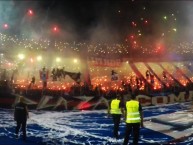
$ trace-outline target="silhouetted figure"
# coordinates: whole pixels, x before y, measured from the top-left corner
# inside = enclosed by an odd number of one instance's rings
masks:
[[[61,70],[61,75],[63,76],[64,80],[66,75],[65,68],[64,66]]]
[[[35,85],[35,76],[33,76],[30,83],[28,89],[29,87],[29,89]]]
[[[148,69],[146,72],[146,79],[149,79],[150,75],[150,73]]]
[[[164,70],[162,74],[163,75],[163,79],[166,79],[167,78],[166,73]]]
[[[54,68],[53,67],[52,74],[52,79],[53,81],[57,81],[56,69]]]
[[[154,75],[152,74],[150,74],[151,83],[153,86],[154,82]]]
[[[26,140],[26,126],[27,118],[29,118],[28,110],[27,106],[24,102],[24,98],[22,96],[21,98],[20,96],[19,101],[15,106],[14,113],[14,120],[16,121],[17,125],[15,130],[16,138],[18,138],[18,134],[21,127],[22,127],[23,136],[23,140]]]
[[[118,75],[113,69],[111,72],[111,80],[114,81],[118,80]]]

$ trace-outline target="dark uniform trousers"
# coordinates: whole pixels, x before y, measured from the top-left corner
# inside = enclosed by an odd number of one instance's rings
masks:
[[[19,131],[22,125],[23,139],[24,140],[26,140],[26,124],[27,120],[18,120],[17,121],[16,120],[17,124],[15,132],[17,136],[19,132]]]
[[[140,124],[141,123],[126,123],[125,137],[124,140],[123,145],[127,145],[129,140],[129,137],[132,131],[133,131],[133,145],[138,145],[139,136]]]
[[[121,116],[121,114],[112,114],[113,121],[114,125],[114,128],[113,133],[114,137],[118,138],[118,133],[119,127]]]

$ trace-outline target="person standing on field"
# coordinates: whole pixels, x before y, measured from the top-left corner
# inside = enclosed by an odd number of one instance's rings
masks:
[[[14,120],[16,121],[17,125],[15,130],[16,138],[17,140],[18,138],[18,134],[21,127],[22,127],[23,137],[24,142],[26,139],[26,126],[27,118],[29,118],[28,110],[27,106],[24,102],[24,98],[23,97],[19,97],[19,102],[15,105],[14,112]]]
[[[108,110],[108,114],[111,114],[113,121],[114,126],[113,130],[113,134],[116,139],[118,139],[119,135],[118,133],[119,129],[119,128],[121,117],[123,113],[123,106],[122,99],[120,95],[116,95],[116,98],[111,101],[110,106]]]
[[[125,135],[123,145],[127,145],[129,141],[129,137],[131,133],[132,131],[133,133],[133,145],[138,145],[139,135],[140,127],[141,127],[145,126],[143,124],[143,114],[141,104],[135,99],[136,97],[135,95],[131,95],[131,100],[126,102],[125,110],[126,126]]]

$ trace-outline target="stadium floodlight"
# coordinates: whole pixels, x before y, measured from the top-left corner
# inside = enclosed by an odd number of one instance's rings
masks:
[[[175,28],[173,28],[173,31],[176,32],[178,30]]]
[[[61,58],[57,57],[56,60],[56,62],[60,62],[61,60]]]
[[[18,54],[18,58],[21,60],[23,60],[25,57],[25,55],[23,54]]]
[[[42,56],[37,56],[37,61],[41,61],[42,60]]]
[[[73,62],[76,63],[79,61],[76,59],[74,59]]]

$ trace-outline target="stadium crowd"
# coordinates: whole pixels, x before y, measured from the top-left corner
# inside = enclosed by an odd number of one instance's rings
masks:
[[[37,51],[37,53],[43,51],[47,51],[51,48],[57,52],[61,53],[65,53],[66,55],[71,54],[72,56],[77,54],[84,57],[85,55],[89,56],[100,57],[117,57],[121,58],[122,57],[127,56],[129,60],[133,58],[139,58],[143,55],[143,59],[147,59],[150,56],[155,58],[158,56],[163,56],[165,55],[164,51],[160,51],[161,47],[153,49],[153,44],[144,44],[144,46],[139,46],[134,49],[130,49],[130,45],[126,43],[120,44],[93,43],[63,42],[59,42],[47,40],[37,39],[39,40],[23,38],[16,36],[8,36],[4,34],[0,33],[0,46],[2,51],[1,56],[1,84],[7,82],[16,92],[20,92],[20,90],[26,90],[23,92],[29,92],[32,90],[40,90],[45,89],[44,93],[56,92],[60,94],[72,96],[79,96],[83,95],[90,96],[109,96],[113,93],[119,93],[126,94],[133,91],[138,92],[141,94],[146,94],[151,95],[156,93],[169,92],[175,92],[184,91],[192,89],[192,82],[191,78],[185,80],[185,82],[179,80],[174,78],[170,75],[163,71],[162,76],[157,76],[151,71],[147,70],[145,76],[135,75],[129,75],[125,78],[118,78],[118,80],[113,80],[105,78],[99,78],[105,80],[107,79],[106,84],[99,82],[95,83],[93,78],[89,78],[90,80],[86,82],[84,80],[80,81],[81,72],[68,72],[63,69],[65,68],[60,69],[56,67],[48,71],[51,72],[51,79],[44,81],[46,87],[42,87],[38,82],[42,83],[43,79],[38,80],[34,75],[31,80],[20,80],[19,79],[20,83],[14,81],[14,76],[17,72],[15,68],[19,67],[19,63],[12,66],[14,67],[9,67],[9,71],[15,72],[6,79],[6,72],[7,68],[5,68],[4,64],[11,66],[9,60],[13,59],[12,63],[16,62],[12,53],[13,47],[17,53],[21,47],[28,51],[30,55],[31,51]],[[172,53],[183,56],[184,58],[192,53],[192,42],[183,42],[183,43],[172,45],[168,48],[168,53]],[[74,82],[63,82],[60,80],[65,79],[66,75],[70,76]],[[31,62],[35,61],[31,59]]]

